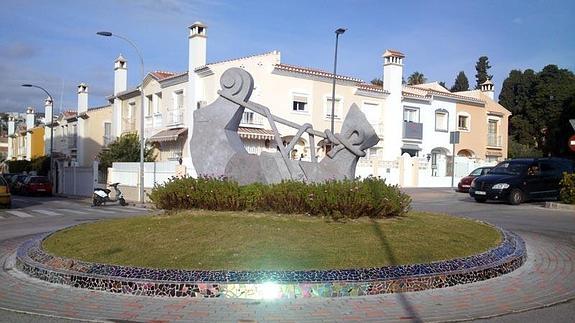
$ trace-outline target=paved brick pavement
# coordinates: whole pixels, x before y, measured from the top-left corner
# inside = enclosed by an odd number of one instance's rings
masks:
[[[138,321],[231,321],[235,322],[274,321],[296,322],[305,321],[427,321],[441,321],[464,320],[489,317],[524,311],[570,300],[575,298],[575,246],[567,242],[563,243],[540,235],[519,233],[527,244],[528,259],[522,267],[512,273],[490,280],[448,288],[400,294],[389,294],[373,296],[323,299],[260,300],[200,299],[172,299],[119,295],[55,285],[31,278],[13,269],[0,271],[0,308],[75,319],[105,321],[113,320]],[[24,239],[20,238],[0,242],[0,267]]]

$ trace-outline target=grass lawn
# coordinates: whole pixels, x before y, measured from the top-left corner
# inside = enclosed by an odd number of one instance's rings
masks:
[[[411,212],[405,217],[379,220],[361,219],[344,223],[309,217],[237,212],[187,211],[170,214],[103,221],[80,225],[57,233],[48,238],[43,245],[46,251],[52,254],[94,262],[157,268],[219,270],[295,270],[355,268],[431,262],[480,253],[498,245],[502,241],[498,231],[482,223],[444,215],[416,212]]]

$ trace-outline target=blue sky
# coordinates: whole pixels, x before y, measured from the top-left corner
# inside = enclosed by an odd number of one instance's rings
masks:
[[[96,31],[107,30],[128,37],[138,45],[145,61],[146,71],[161,70],[180,72],[187,70],[187,26],[198,20],[208,25],[208,62],[277,50],[282,51],[282,63],[332,70],[335,28],[348,27],[339,44],[338,73],[358,77],[366,81],[382,76],[382,53],[388,48],[397,49],[406,54],[404,77],[415,71],[423,73],[429,81],[444,81],[451,87],[458,72],[464,70],[472,87],[475,83],[475,64],[479,56],[485,55],[489,57],[497,95],[505,78],[512,69],[540,69],[549,63],[575,71],[575,1],[504,0],[464,1],[379,1],[357,0],[306,1],[142,0],[96,0],[80,1],[2,0],[0,15],[0,111],[24,111],[28,105],[42,111],[44,95],[40,90],[20,87],[23,82],[44,86],[56,99],[56,110],[76,107],[76,86],[82,81],[89,85],[91,107],[106,104],[105,97],[113,93],[113,62],[120,52],[129,60],[129,86],[137,85],[139,77],[138,57],[129,45],[118,39],[96,36]]]

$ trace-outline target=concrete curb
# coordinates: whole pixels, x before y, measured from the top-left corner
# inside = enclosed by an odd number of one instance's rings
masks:
[[[566,204],[557,202],[545,202],[545,208],[555,209],[570,210],[574,210],[575,212],[575,205]]]

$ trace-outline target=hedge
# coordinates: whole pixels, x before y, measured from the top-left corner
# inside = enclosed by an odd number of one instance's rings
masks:
[[[410,209],[411,197],[401,192],[397,186],[387,185],[384,179],[371,177],[361,180],[353,180],[331,181],[324,183],[307,183],[296,181],[286,181],[276,184],[266,185],[257,183],[243,186],[224,178],[211,178],[203,177],[197,178],[185,177],[183,178],[173,178],[161,185],[156,185],[148,196],[157,208],[169,210],[194,209],[202,209],[224,211],[251,211],[272,212],[286,214],[306,214],[312,216],[322,216],[334,219],[347,218],[353,219],[365,216],[372,218],[394,217],[403,215]]]

